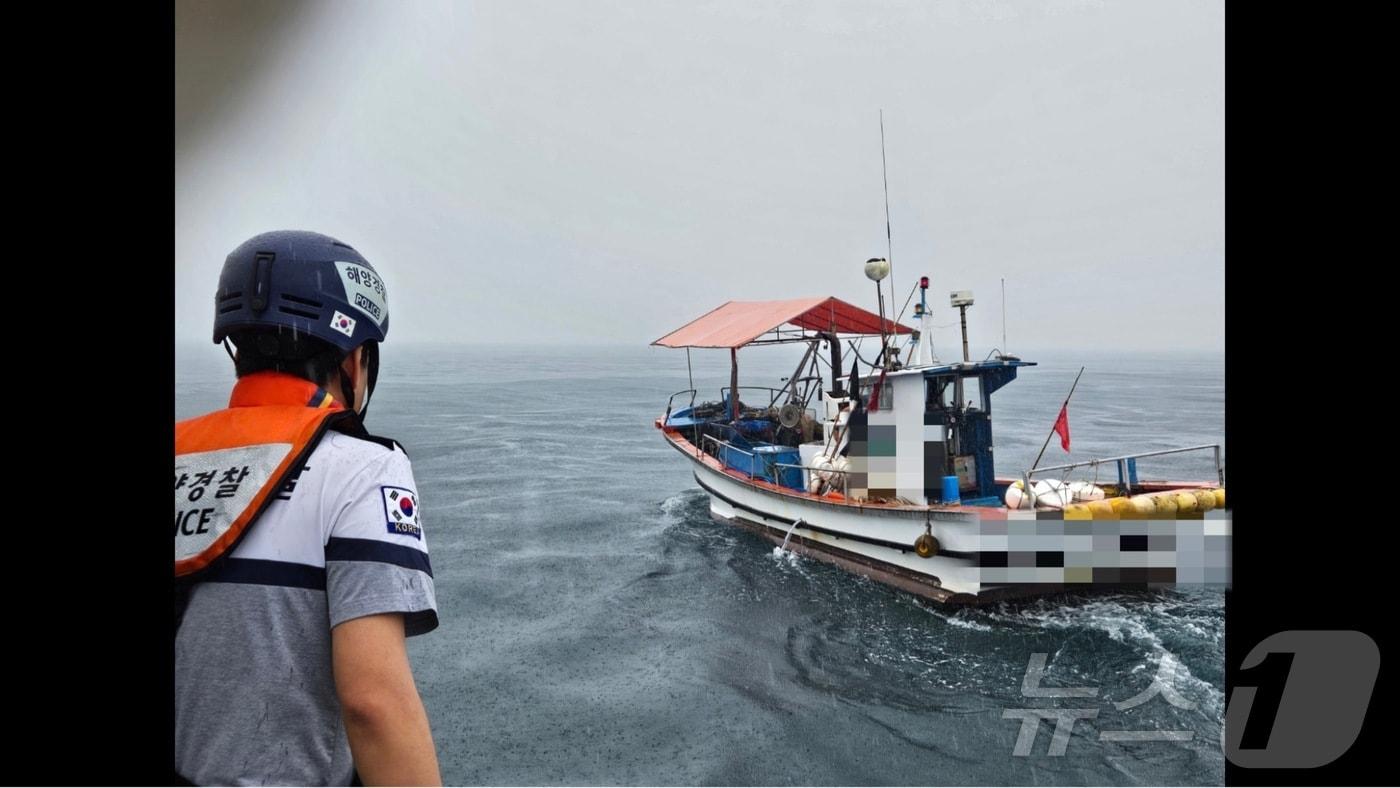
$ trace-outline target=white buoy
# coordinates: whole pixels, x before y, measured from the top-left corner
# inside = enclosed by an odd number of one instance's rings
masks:
[[[829,458],[823,454],[818,454],[811,462],[811,467],[815,470],[810,474],[811,478],[809,486],[809,492],[815,492],[822,483],[829,481]]]
[[[1068,489],[1072,497],[1075,502],[1084,502],[1102,500],[1106,497],[1103,489],[1089,482],[1077,481],[1069,484]]]
[[[1072,501],[1072,496],[1068,488],[1062,483],[1056,480],[1044,480],[1033,483],[1032,488],[1032,494],[1036,506],[1044,506],[1054,509],[1062,509]]]
[[[1025,495],[1022,482],[1018,480],[1009,486],[1005,495],[1005,502],[1010,509],[1026,509],[1031,508],[1030,497]]]

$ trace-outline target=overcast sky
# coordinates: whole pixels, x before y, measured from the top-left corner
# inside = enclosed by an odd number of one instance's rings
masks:
[[[361,250],[388,283],[391,341],[647,343],[725,301],[834,295],[874,310],[874,290],[861,271],[866,258],[886,255],[878,111],[885,111],[895,288],[900,303],[919,274],[929,274],[940,348],[958,342],[947,291],[970,288],[978,299],[968,316],[975,350],[1001,344],[1000,278],[1006,277],[1009,350],[1064,348],[1221,351],[1224,313],[1224,19],[1219,0],[1128,2],[642,2],[212,2],[181,0],[176,5],[175,331],[177,343],[210,343],[215,282],[227,252],[258,232],[299,227],[333,235]]]

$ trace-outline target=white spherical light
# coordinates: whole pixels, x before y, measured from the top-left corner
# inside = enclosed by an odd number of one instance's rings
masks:
[[[888,276],[890,269],[890,264],[885,258],[872,258],[866,262],[864,267],[865,275],[873,281],[879,282]]]

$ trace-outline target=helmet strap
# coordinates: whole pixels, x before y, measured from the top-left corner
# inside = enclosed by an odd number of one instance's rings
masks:
[[[371,340],[362,345],[363,351],[360,362],[366,369],[367,375],[367,387],[363,405],[356,414],[362,419],[366,416],[371,396],[377,382],[378,366],[378,343]],[[342,395],[348,409],[353,410],[354,396],[353,381],[347,381],[343,368],[338,368],[340,375],[340,384]]]
[[[368,380],[364,403],[359,414],[362,420],[366,416],[371,397],[375,389],[379,368],[379,353],[378,349],[379,343],[374,341],[369,341],[364,344],[364,354],[361,361],[367,366]]]
[[[337,367],[340,379],[340,387],[342,396],[346,409],[354,411],[354,391],[353,382],[348,380],[343,368]]]

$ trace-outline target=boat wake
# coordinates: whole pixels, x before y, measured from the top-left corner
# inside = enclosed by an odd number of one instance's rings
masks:
[[[1124,666],[1123,675],[1129,682],[1146,686],[1157,677],[1172,687],[1208,719],[1223,724],[1224,698],[1222,673],[1214,683],[1195,674],[1190,666],[1199,651],[1209,662],[1204,668],[1214,670],[1213,662],[1223,646],[1224,622],[1222,610],[1208,599],[1195,600],[1170,594],[1164,598],[1123,596],[1098,600],[1056,604],[1043,600],[1016,609],[1007,604],[985,612],[986,621],[1010,627],[1022,626],[1072,635],[1097,633],[1131,648],[1138,655],[1130,667]]]

